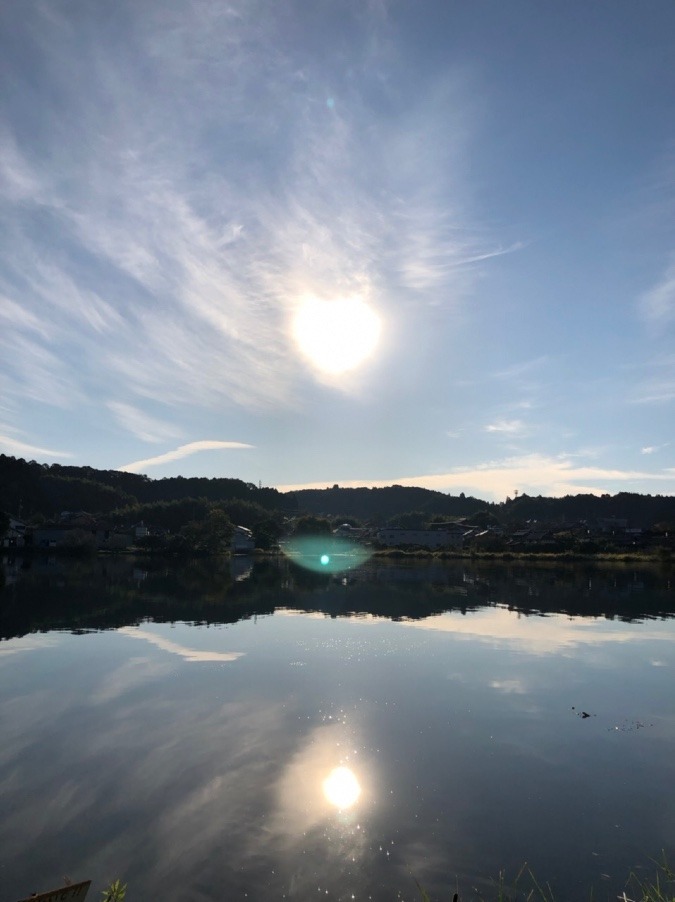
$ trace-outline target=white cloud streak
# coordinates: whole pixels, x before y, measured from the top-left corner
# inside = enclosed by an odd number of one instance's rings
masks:
[[[163,650],[176,655],[188,662],[233,662],[243,656],[244,652],[224,652],[194,649],[180,644],[146,630],[133,627],[121,627],[117,632],[125,636],[145,641]]]
[[[0,447],[4,453],[11,455],[27,455],[51,458],[70,458],[74,456],[68,452],[57,451],[32,445],[6,435],[0,435]]]
[[[253,445],[239,442],[211,440],[203,440],[186,444],[164,454],[126,464],[117,468],[122,471],[129,472],[137,472],[144,469],[176,461],[202,451],[219,450],[233,450],[252,449]]]

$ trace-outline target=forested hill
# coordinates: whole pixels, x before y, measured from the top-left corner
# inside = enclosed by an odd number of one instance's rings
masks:
[[[283,495],[273,488],[262,488],[235,478],[191,478],[177,477],[154,480],[146,476],[114,470],[99,470],[89,467],[50,465],[0,455],[0,510],[16,515],[27,517],[39,514],[50,519],[65,510],[104,514],[134,506],[183,501],[187,499],[201,499],[211,503],[238,501],[251,502],[267,510],[283,510],[294,504],[293,496]]]
[[[244,521],[244,508],[248,505],[258,518],[266,511],[289,514],[304,513],[357,520],[378,525],[415,512],[418,522],[467,517],[485,520],[487,515],[504,525],[536,520],[540,522],[573,523],[579,520],[594,521],[605,518],[627,519],[629,526],[644,527],[660,524],[675,529],[675,497],[622,493],[612,496],[579,495],[556,498],[523,495],[500,503],[491,503],[465,494],[449,495],[419,487],[392,486],[384,488],[338,488],[281,493],[273,488],[262,488],[235,478],[174,477],[154,480],[145,475],[83,467],[41,464],[0,454],[0,511],[27,518],[37,515],[51,519],[66,510],[108,515],[114,511],[129,517],[149,515],[149,506],[175,507],[171,518],[181,520],[186,501],[198,499],[202,502],[202,516],[210,505],[235,504],[239,523]],[[199,512],[191,507],[191,519],[199,518]]]
[[[308,513],[336,517],[343,516],[366,520],[384,521],[401,514],[416,511],[422,512],[430,516],[439,515],[451,518],[467,516],[490,507],[487,502],[464,494],[453,496],[422,488],[395,485],[384,488],[343,488],[299,490],[294,493],[299,509]]]
[[[616,518],[628,520],[629,526],[646,528],[658,523],[675,525],[675,496],[643,495],[632,493],[598,496],[587,494],[566,496],[561,498],[523,495],[500,503],[491,503],[462,493],[458,497],[422,488],[395,485],[387,488],[343,488],[299,490],[294,493],[300,511],[318,515],[382,522],[410,512],[420,512],[428,520],[445,517],[449,519],[489,514],[504,525],[535,520],[540,522],[571,523],[581,520],[593,521]]]

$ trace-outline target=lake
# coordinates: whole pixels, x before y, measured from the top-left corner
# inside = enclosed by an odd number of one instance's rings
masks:
[[[631,869],[652,874],[650,859],[675,848],[675,600],[672,570],[631,566],[478,564],[371,560],[350,573],[311,573],[286,561],[208,560],[186,563],[109,557],[85,561],[38,557],[5,561],[5,586],[0,592],[0,899],[10,901],[60,885],[63,877],[93,880],[92,899],[117,876],[129,884],[127,900],[420,899],[416,880],[435,898],[490,896],[492,883],[502,869],[513,878],[525,861],[541,882],[549,882],[558,900],[617,898]]]

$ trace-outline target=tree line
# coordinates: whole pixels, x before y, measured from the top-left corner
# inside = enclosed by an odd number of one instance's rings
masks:
[[[249,502],[266,511],[294,509],[295,503],[293,496],[283,495],[273,488],[259,487],[236,478],[187,478],[179,476],[155,480],[143,475],[111,470],[99,470],[89,467],[63,466],[59,464],[48,465],[0,454],[0,509],[25,518],[40,515],[48,519],[58,516],[64,510],[83,510],[93,513],[107,515],[119,510],[150,505],[198,499],[211,503],[234,502]]]
[[[33,522],[54,519],[64,510],[83,510],[121,524],[139,522],[173,532],[191,522],[201,522],[214,507],[225,512],[232,522],[252,529],[266,523],[262,531],[272,533],[285,518],[303,514],[373,526],[394,525],[415,529],[431,523],[467,518],[480,525],[511,525],[535,520],[544,523],[571,523],[581,520],[626,519],[631,526],[646,528],[658,524],[675,529],[675,497],[622,492],[615,495],[578,494],[557,498],[520,494],[495,504],[464,493],[452,495],[423,488],[395,485],[384,488],[333,488],[282,493],[271,487],[260,487],[233,477],[175,477],[152,479],[145,475],[56,464],[48,465],[0,454],[0,510]]]
[[[506,498],[503,502],[489,502],[463,493],[452,495],[424,488],[395,485],[383,488],[341,488],[337,485],[330,489],[299,490],[294,493],[299,510],[331,517],[356,518],[361,522],[394,525],[406,528],[421,528],[424,524],[467,518],[477,525],[511,525],[534,521],[545,523],[573,523],[581,520],[626,519],[630,526],[647,528],[660,523],[675,529],[675,495],[647,495],[625,492],[601,495],[581,494],[561,497],[531,496],[525,493]]]

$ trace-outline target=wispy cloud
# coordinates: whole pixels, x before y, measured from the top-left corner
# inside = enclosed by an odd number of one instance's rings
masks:
[[[513,436],[523,434],[526,429],[526,425],[522,420],[516,419],[510,420],[500,419],[492,423],[487,424],[484,428],[487,433],[501,433]]]
[[[122,426],[142,441],[153,443],[158,443],[169,439],[181,437],[183,433],[179,427],[150,416],[135,406],[121,402],[110,401],[107,405]]]
[[[41,457],[54,458],[69,458],[74,456],[71,453],[35,446],[6,435],[0,435],[0,448],[6,453],[13,455],[36,455]]]
[[[32,331],[37,333],[43,337],[47,337],[48,331],[43,321],[36,315],[18,303],[5,296],[0,296],[0,319],[4,320],[4,329],[12,328],[23,331]]]
[[[636,404],[656,404],[667,403],[675,400],[675,379],[666,379],[662,380],[655,380],[643,386],[642,389],[633,400]]]
[[[494,378],[503,379],[518,379],[531,374],[540,370],[550,362],[550,358],[544,354],[540,356],[516,363],[497,371],[493,375]]]
[[[0,129],[0,183],[3,187],[2,191],[4,196],[11,201],[18,202],[35,197],[41,187],[32,170],[19,150],[14,136],[6,126]]]
[[[84,401],[84,393],[72,362],[48,347],[48,343],[37,336],[23,335],[23,330],[8,329],[0,331],[0,348],[6,367],[4,374],[0,368],[5,397],[14,402],[35,402],[63,409],[71,408]]]
[[[239,442],[202,440],[186,444],[166,453],[150,458],[137,461],[118,467],[119,471],[136,472],[148,468],[172,462],[202,451],[221,450],[252,449],[253,445]]]
[[[663,326],[675,319],[675,259],[667,268],[660,281],[648,291],[643,294],[640,300],[640,307],[648,322],[656,326]]]
[[[658,452],[670,446],[671,442],[667,442],[659,445],[649,446],[645,446],[641,448],[641,453],[644,455],[650,455]]]
[[[675,399],[675,355],[666,355],[650,360],[646,366],[639,368],[646,372],[638,377],[630,401],[635,404],[665,404]]]

